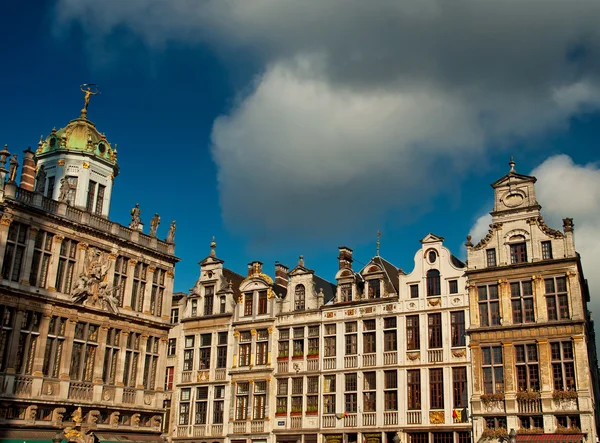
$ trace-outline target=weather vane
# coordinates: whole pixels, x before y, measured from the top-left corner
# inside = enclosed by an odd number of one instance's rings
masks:
[[[380,254],[380,243],[381,233],[379,230],[377,234],[376,251],[376,256],[379,256]]]
[[[80,86],[80,90],[85,93],[84,100],[84,108],[82,109],[82,113],[83,115],[87,114],[87,109],[89,104],[90,98],[92,95],[96,95],[100,93],[96,84],[83,84],[81,85]]]

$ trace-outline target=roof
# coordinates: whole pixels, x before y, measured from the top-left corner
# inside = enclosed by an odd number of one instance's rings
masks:
[[[458,268],[463,268],[466,266],[463,262],[453,255],[451,253],[450,258],[450,260],[453,265]]]
[[[336,289],[336,285],[316,275],[313,275],[313,280],[317,294],[322,287],[324,296],[323,303],[326,304],[330,301],[335,297]]]
[[[392,285],[397,294],[399,294],[399,280],[398,275],[399,269],[388,261],[380,256],[376,256],[362,269],[364,269],[372,263],[378,264],[383,267],[385,276],[384,279]]]
[[[240,286],[245,277],[227,268],[223,268],[223,276],[229,281],[231,281],[235,299],[237,300],[238,297],[242,295],[239,289]]]
[[[519,442],[530,441],[541,442],[564,443],[583,443],[585,440],[585,434],[581,433],[568,434],[560,433],[554,433],[550,434],[534,434],[516,435],[516,441]]]

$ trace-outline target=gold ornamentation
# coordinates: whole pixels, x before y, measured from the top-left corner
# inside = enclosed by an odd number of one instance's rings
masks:
[[[336,313],[334,312],[326,312],[325,315],[326,318],[334,318],[336,315]]]
[[[243,297],[241,296],[239,296],[237,300],[237,302],[241,304],[243,301]]]
[[[272,334],[273,332],[273,328],[271,327],[267,329],[268,334]]]
[[[57,244],[61,244],[63,241],[65,237],[61,235],[56,235],[54,236],[54,240]],[[81,243],[80,246],[81,248]]]
[[[75,429],[71,428],[71,429],[64,433],[64,438],[67,440],[83,438],[83,437],[80,432]]]
[[[84,169],[88,169],[90,165],[89,162],[83,162],[82,166]]]
[[[59,166],[64,166],[65,164],[65,160],[61,159],[59,159],[58,162],[57,162]]]
[[[234,337],[238,338],[240,334],[239,331],[234,331],[233,336],[234,334]]]
[[[466,354],[466,350],[464,349],[455,349],[457,350],[452,350],[452,355],[457,358],[464,357]]]
[[[502,285],[507,284],[508,284],[508,280],[503,279],[499,279],[498,282],[498,284]]]
[[[11,215],[4,213],[1,218],[0,223],[5,226],[10,226],[13,220]]]
[[[84,242],[78,245],[79,247],[79,249],[83,250],[87,250],[89,248],[89,244]]]
[[[161,336],[160,341],[164,343],[168,342],[168,337],[162,337]]]
[[[414,361],[420,358],[420,352],[408,352],[406,355],[409,360]]]
[[[250,380],[247,382],[251,385],[255,384],[254,383],[254,380]]]
[[[445,415],[444,411],[430,411],[429,414],[429,419],[431,424],[444,424],[445,422]]]
[[[111,173],[110,175],[110,179],[113,180],[114,180],[114,174]]]
[[[156,266],[149,266],[148,268],[148,272],[153,273],[156,271]]]
[[[172,270],[168,270],[166,273],[167,276],[171,278],[175,277],[174,276],[174,271]]]
[[[539,280],[543,279],[542,278],[542,276],[540,275],[532,275],[531,279],[534,281]]]
[[[252,336],[255,336],[257,333],[258,332],[254,329],[250,329],[252,330],[250,331]]]
[[[345,314],[351,316],[355,315],[355,309],[348,309],[350,310],[346,310]]]
[[[440,305],[441,301],[441,299],[439,298],[431,298],[433,299],[428,299],[428,305],[431,306],[436,306]]]
[[[131,266],[135,266],[138,262],[138,260],[134,259],[130,259],[129,261],[129,265]]]
[[[108,255],[110,259],[115,260],[118,258],[118,253],[109,253],[109,255]]]
[[[574,277],[578,274],[576,272],[572,271],[567,271],[566,274],[566,276],[570,277]]]

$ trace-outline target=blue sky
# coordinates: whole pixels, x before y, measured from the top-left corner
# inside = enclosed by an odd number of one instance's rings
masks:
[[[337,268],[337,246],[353,247],[358,268],[374,255],[377,230],[382,230],[381,254],[397,266],[410,272],[419,242],[429,231],[445,237],[447,246],[459,257],[464,256],[463,243],[468,232],[482,233],[476,221],[491,208],[492,190],[488,185],[507,172],[509,156],[514,154],[518,172],[541,171],[540,186],[549,189],[559,170],[574,178],[563,184],[574,193],[565,200],[579,202],[576,195],[592,195],[565,214],[551,192],[541,204],[553,208],[545,217],[556,225],[561,217],[574,215],[584,222],[581,244],[598,244],[600,203],[598,173],[600,126],[599,36],[591,12],[600,2],[580,2],[588,7],[561,9],[561,1],[541,19],[532,2],[522,1],[516,11],[475,8],[466,0],[449,12],[437,2],[407,2],[405,10],[383,0],[377,9],[364,10],[364,2],[294,2],[259,0],[253,3],[175,0],[169,2],[60,0],[40,2],[4,2],[0,9],[2,69],[0,88],[0,142],[18,153],[77,116],[82,105],[81,83],[97,83],[102,93],[91,100],[88,116],[118,149],[121,174],[116,177],[110,219],[128,225],[130,207],[139,202],[146,225],[156,211],[163,217],[158,236],[166,236],[170,220],[177,219],[176,254],[183,259],[176,269],[175,290],[187,292],[198,276],[198,262],[208,254],[211,237],[216,236],[218,256],[233,270],[243,274],[249,260],[261,260],[270,274],[276,260],[293,267],[301,253],[308,267],[331,280]],[[587,249],[583,268],[591,275],[598,247]],[[589,172],[589,182],[581,183],[579,171]]]

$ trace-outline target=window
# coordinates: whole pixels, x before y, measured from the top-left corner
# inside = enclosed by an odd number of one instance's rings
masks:
[[[340,291],[341,301],[344,302],[348,302],[352,301],[352,285],[350,284],[343,284],[341,285],[340,286]]]
[[[165,382],[164,389],[167,391],[171,391],[173,390],[174,376],[174,367],[167,367],[166,369]]]
[[[0,370],[5,371],[7,367],[9,346],[11,342],[13,330],[13,324],[15,320],[15,307],[0,305]]]
[[[514,324],[534,322],[534,301],[531,281],[523,281],[521,282],[514,282],[510,283],[511,297],[511,302],[513,317],[513,322]]]
[[[329,394],[323,396],[324,412],[326,414],[334,414],[336,410],[336,394]]]
[[[60,254],[56,279],[55,289],[59,292],[70,294],[72,286],[77,250],[77,243],[76,241],[64,238],[60,247]]]
[[[363,330],[366,332],[363,332],[363,353],[367,354],[376,353],[376,338],[375,327],[376,323],[375,320],[363,320]]]
[[[126,283],[127,279],[129,258],[122,256],[118,256],[115,262],[115,268],[113,280],[113,286],[115,289],[114,296],[119,299],[117,303],[119,307],[123,307],[124,301]]]
[[[421,391],[420,370],[419,369],[415,370],[408,370],[407,373],[408,400],[408,410],[417,410],[421,409]]]
[[[34,246],[34,250],[31,269],[29,279],[30,285],[36,287],[45,288],[47,280],[49,265],[51,260],[52,252],[53,234],[38,229],[35,239]]]
[[[248,417],[248,411],[249,389],[249,382],[238,382],[237,387],[236,396],[235,419],[238,420],[246,420]]]
[[[173,308],[172,310],[171,308],[170,323],[173,324],[177,324],[179,321],[179,309],[177,308]]]
[[[391,370],[387,371],[384,371],[384,407],[386,411],[398,411],[398,392],[397,394],[398,383],[397,370]]]
[[[249,343],[251,340],[251,335],[250,331],[245,331],[240,333],[239,340],[240,341],[239,348],[239,366],[250,366],[250,359],[251,343]]]
[[[332,357],[336,355],[336,324],[325,325],[324,335],[325,333],[324,342],[324,357]]]
[[[345,407],[345,411],[349,413],[357,413],[357,373],[351,373],[349,374],[345,374],[345,393],[344,397]]]
[[[397,317],[390,317],[388,318],[384,318],[384,352],[397,351]]]
[[[336,375],[334,374],[332,375],[325,375],[324,378],[324,388],[323,388],[325,393],[331,393],[336,392]]]
[[[289,340],[280,340],[278,343],[278,358],[283,358],[287,359],[289,356]]]
[[[560,320],[569,318],[569,312],[567,288],[566,281],[566,277],[545,278],[545,292],[547,304],[548,320]]]
[[[307,378],[307,407],[306,411],[313,414],[318,412],[318,404],[319,382],[319,376],[312,376]]]
[[[287,414],[288,385],[288,379],[278,379],[277,382],[277,397],[276,414]]]
[[[300,285],[296,285],[295,289],[294,300],[294,310],[298,311],[300,310],[304,310],[305,308],[305,289],[304,285],[298,284]]]
[[[297,378],[292,378],[292,388],[291,413],[298,413],[302,412],[303,406],[303,399],[304,385],[303,387],[304,379],[301,377]]]
[[[515,345],[517,387],[518,391],[524,391],[529,390],[540,391],[540,385],[538,363],[538,353],[536,344],[527,344],[523,345]]]
[[[450,280],[449,283],[449,293],[452,294],[457,294],[458,292],[458,280]]]
[[[490,429],[498,428],[502,428],[506,429],[506,417],[501,416],[499,417],[485,417],[485,428]]]
[[[429,434],[426,432],[421,432],[417,433],[408,433],[409,443],[429,443]]]
[[[300,328],[294,328],[293,331],[294,336],[293,345],[293,357],[304,357],[304,327]]]
[[[368,297],[369,299],[373,299],[380,298],[381,288],[380,290],[381,283],[380,285],[381,280],[377,279],[373,279],[375,280],[369,280],[368,283]]]
[[[90,180],[88,186],[87,198],[86,205],[86,211],[91,212],[94,206],[94,200],[96,192],[96,188],[97,184],[95,181]]]
[[[77,187],[78,183],[78,177],[74,176],[67,176],[66,181],[68,185],[68,190],[66,194],[66,198],[65,200],[68,205],[75,205]]]
[[[199,369],[201,370],[210,368],[212,337],[211,332],[206,334],[201,334],[200,337],[199,362]]]
[[[497,283],[492,285],[482,286],[478,287],[479,308],[480,322],[480,326],[491,326],[500,325],[499,298],[498,291],[498,287]]]
[[[190,406],[191,388],[185,388],[181,390],[180,399],[179,421],[179,425],[189,425]]]
[[[452,369],[453,395],[453,409],[459,409],[466,408],[468,405],[467,378],[467,367],[456,367]]]
[[[440,273],[437,269],[432,269],[427,272],[427,296],[436,296],[441,294],[440,279]]]
[[[497,266],[496,255],[496,248],[486,249],[486,253],[487,265],[488,267],[492,267]]]
[[[219,332],[217,338],[218,339],[217,344],[217,355],[216,368],[224,368],[227,366],[228,332]]]
[[[428,317],[429,341],[429,349],[442,348],[442,330],[441,313],[437,313],[433,314],[429,314]]]
[[[258,294],[258,314],[267,314],[268,310],[268,295],[267,291],[260,291]]]
[[[542,259],[544,260],[548,260],[553,258],[552,251],[552,246],[551,241],[542,241],[541,243],[542,255]]]
[[[258,420],[265,420],[266,396],[266,381],[256,381],[254,384],[254,393],[253,404],[254,408],[253,413],[253,419]]]
[[[195,424],[207,424],[208,394],[208,386],[203,386],[196,388],[196,394],[195,417]]]
[[[197,300],[192,300],[191,303],[191,317],[196,317],[197,315],[197,304],[198,306]]]
[[[439,368],[429,370],[430,386],[430,407],[433,409],[444,409],[444,400],[443,377],[443,369]]]
[[[464,311],[456,311],[450,313],[451,319],[451,346],[453,347],[466,346],[465,333],[465,315]]]
[[[363,385],[363,412],[376,412],[376,372],[363,372],[363,378],[364,382]]]
[[[531,429],[536,428],[543,429],[543,417],[541,416],[521,416],[523,417],[519,417],[520,428],[523,429]]]
[[[551,356],[554,390],[561,391],[576,390],[573,350],[572,342],[568,341],[551,343]]]
[[[53,199],[53,197],[55,186],[55,176],[52,176],[48,177],[48,184],[47,189],[45,194],[47,198]]]
[[[13,221],[10,225],[7,239],[2,271],[3,278],[18,282],[20,281],[27,236],[27,226]]]
[[[45,351],[42,371],[45,377],[58,378],[59,376],[60,367],[65,339],[65,328],[67,320],[68,319],[56,316],[52,316],[49,322],[48,333]],[[107,347],[110,343],[110,331],[107,340]],[[0,337],[0,342],[2,341],[3,337]]]
[[[253,293],[246,293],[244,296],[244,316],[252,316],[253,312]]]
[[[224,406],[224,399],[225,385],[219,385],[214,387],[213,415],[213,424],[223,424]]]
[[[177,339],[175,338],[169,338],[168,340],[167,351],[167,355],[170,356],[175,356],[176,354],[176,347]]]
[[[357,336],[356,332],[357,330],[357,326],[356,322],[349,322],[345,324],[345,328],[346,332],[345,339],[345,355],[357,355]]]
[[[156,387],[156,375],[158,362],[159,342],[159,338],[151,336],[147,340],[146,345],[145,362],[143,376],[143,384],[145,389],[154,390]]]
[[[106,186],[104,185],[99,184],[98,186],[98,190],[96,203],[95,208],[95,213],[101,215],[103,210],[103,206],[105,193]]]
[[[412,284],[409,286],[410,290],[410,298],[418,298],[419,296],[419,289],[418,284]]]
[[[96,353],[98,345],[98,326],[86,323],[78,322],[75,326],[73,347],[72,349],[70,369],[69,375],[71,380],[93,382],[93,373]]]
[[[158,316],[162,316],[163,299],[165,287],[165,276],[166,272],[164,269],[156,268],[153,274],[152,279],[152,285],[150,299],[150,311],[153,315]]]
[[[557,427],[562,428],[577,428],[581,429],[580,420],[579,416],[575,415],[571,416],[556,416],[556,419]]]
[[[420,336],[419,315],[406,316],[406,330],[407,350],[416,350],[420,349]]]
[[[128,387],[136,387],[137,383],[137,376],[140,353],[140,333],[130,333],[127,337],[125,360],[124,378],[123,381],[124,385]]]
[[[431,250],[428,254],[428,260],[431,264],[435,263],[436,259],[437,259],[437,255],[435,251]]]
[[[185,337],[184,348],[183,367],[183,371],[189,371],[193,370],[194,351],[194,347],[195,337],[191,335]]]
[[[490,346],[488,347],[482,347],[482,364],[483,376],[484,392],[485,394],[504,393],[503,357],[502,356],[502,346]]]
[[[267,365],[268,347],[268,341],[269,335],[267,329],[262,329],[257,331],[256,354],[256,365]]]
[[[18,343],[15,368],[17,374],[32,374],[34,358],[39,334],[39,329],[41,318],[41,313],[27,310],[24,314],[20,329],[19,341]]]
[[[111,328],[107,332],[103,371],[103,382],[107,385],[116,385],[116,377],[117,367],[121,350],[120,347],[120,343],[121,329]]]
[[[135,264],[134,275],[132,288],[131,301],[131,308],[136,311],[142,312],[144,303],[144,299],[146,287],[146,282],[148,265],[140,262]],[[192,303],[192,307],[194,308],[194,300]],[[195,315],[195,313],[191,315]]]
[[[527,256],[526,245],[525,241],[520,243],[510,244],[510,250],[511,262],[512,264],[525,263],[527,262]]]

